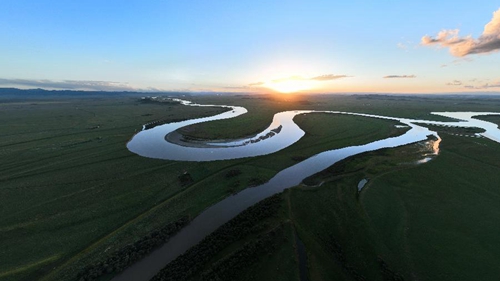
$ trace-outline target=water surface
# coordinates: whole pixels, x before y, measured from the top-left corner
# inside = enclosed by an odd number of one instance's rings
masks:
[[[476,127],[486,129],[481,135],[500,143],[500,132],[495,124],[472,118],[479,115],[500,115],[500,113],[470,112],[435,112],[435,114],[458,119],[463,121],[444,122],[391,117],[347,112],[329,111],[288,111],[275,114],[270,126],[256,136],[238,140],[230,140],[213,143],[207,142],[208,147],[197,147],[188,143],[184,145],[175,144],[165,140],[165,136],[169,133],[187,125],[221,119],[232,118],[246,113],[246,109],[239,107],[229,107],[229,111],[215,116],[190,120],[158,126],[152,129],[142,131],[134,136],[127,145],[130,151],[146,157],[175,160],[192,161],[208,161],[258,156],[278,151],[298,141],[305,134],[293,121],[293,117],[299,114],[323,113],[346,114],[398,121],[411,129],[399,136],[387,138],[362,145],[346,147],[322,152],[279,172],[268,182],[256,187],[248,188],[217,203],[205,210],[164,245],[114,278],[115,281],[128,280],[138,281],[149,280],[166,265],[171,261],[199,242],[205,237],[249,207],[264,199],[289,188],[300,184],[303,179],[327,168],[337,162],[351,156],[384,148],[390,148],[425,140],[431,135],[438,140],[433,142],[435,155],[439,152],[439,144],[441,140],[437,133],[415,123],[447,126]],[[266,134],[281,125],[281,131],[269,138],[253,143],[248,142]],[[360,188],[358,184],[359,191],[365,185],[366,179]],[[182,101],[185,105],[189,103]]]

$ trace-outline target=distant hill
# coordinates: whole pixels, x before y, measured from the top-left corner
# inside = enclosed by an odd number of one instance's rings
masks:
[[[94,91],[72,90],[55,90],[33,89],[4,88],[3,88],[0,88],[0,97],[15,98],[25,98],[29,97],[33,98],[56,97],[81,97],[110,96],[108,97],[117,96],[142,96],[146,95],[150,96],[159,95],[185,95],[191,93],[177,92],[144,92],[122,91]]]

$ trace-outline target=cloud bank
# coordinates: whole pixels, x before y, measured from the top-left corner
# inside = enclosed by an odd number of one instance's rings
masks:
[[[296,76],[292,76],[285,78],[276,79],[272,80],[273,83],[277,83],[285,81],[297,80],[301,80],[320,81],[326,81],[335,80],[343,78],[352,77],[352,76],[345,75],[325,74],[326,75],[322,75],[313,77],[306,78],[308,77]]]
[[[10,79],[0,78],[0,86],[28,87],[42,88],[47,89],[74,90],[84,90],[107,91],[134,91],[139,90],[131,86],[126,83],[105,81],[97,81],[85,80],[81,81],[75,80],[68,80],[56,81],[52,80],[16,79]]]
[[[269,82],[274,83],[280,83],[290,81],[312,81],[321,82],[335,80],[349,77],[353,77],[351,76],[345,75],[326,74],[312,77],[292,76],[284,78],[274,79]],[[240,88],[260,88],[264,87],[269,83],[263,82],[254,82],[256,83],[251,83],[246,86]]]
[[[400,78],[416,78],[416,76],[414,75],[389,75],[382,77],[385,79]]]
[[[462,57],[473,54],[490,53],[500,50],[500,9],[499,9],[493,13],[493,17],[491,21],[485,25],[483,33],[475,40],[472,36],[460,37],[459,34],[459,29],[449,30],[441,30],[436,37],[426,36],[422,37],[421,44],[425,46],[431,46],[435,45],[449,48],[451,54],[458,57]]]
[[[321,75],[312,77],[304,77],[296,75],[284,78],[274,79],[269,82],[274,83],[279,83],[289,81],[312,81],[321,82],[335,80],[349,77],[353,77],[351,76],[346,75],[342,74],[340,75],[330,74],[325,74]],[[258,82],[254,83],[251,83],[246,86],[248,87],[261,87],[266,85],[268,83],[264,82]]]
[[[257,82],[255,83],[251,83],[247,85],[251,87],[254,86],[260,86],[266,83],[262,82]]]
[[[500,88],[500,82],[495,82],[497,83],[488,83],[481,85],[465,85],[464,88],[469,89],[485,89]]]
[[[309,79],[309,80],[324,81],[334,80],[344,78],[350,77],[346,75],[339,75],[329,74],[325,74],[327,75],[322,75],[310,78]]]
[[[448,86],[453,86],[457,87],[460,86],[464,88],[465,89],[486,90],[491,89],[500,88],[500,79],[492,82],[484,82],[484,80],[480,80],[476,78],[472,79],[471,79],[466,82],[464,82],[460,80],[454,80],[445,84]],[[485,79],[488,80],[490,79]]]
[[[462,85],[462,82],[459,80],[453,80],[453,81],[446,84],[446,85],[451,86],[458,86]]]

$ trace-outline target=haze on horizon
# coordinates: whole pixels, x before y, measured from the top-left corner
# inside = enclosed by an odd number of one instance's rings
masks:
[[[8,1],[0,4],[0,87],[97,90],[264,92],[268,91],[289,92],[382,92],[405,93],[480,92],[500,92],[500,4],[489,1],[438,1],[351,1],[339,3],[332,1],[106,1],[88,1],[66,2],[42,0],[38,1]]]

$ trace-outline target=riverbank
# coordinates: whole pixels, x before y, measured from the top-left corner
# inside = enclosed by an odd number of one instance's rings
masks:
[[[0,280],[73,280],[73,276],[86,265],[105,258],[106,254],[133,242],[150,232],[184,216],[194,217],[209,206],[246,187],[256,179],[266,182],[279,171],[296,163],[295,156],[308,157],[327,149],[385,137],[392,126],[386,121],[345,116],[329,117],[297,117],[297,122],[310,133],[294,146],[269,156],[246,159],[202,163],[158,160],[140,157],[129,152],[123,144],[147,122],[169,118],[191,119],[217,113],[218,109],[191,107],[139,103],[127,96],[122,99],[77,100],[73,99],[69,103],[34,105],[30,103],[8,108],[1,139],[2,166],[2,206],[5,206],[0,225],[2,239],[0,243],[9,258],[0,262]],[[191,175],[193,182],[186,186],[182,185],[178,177],[186,171]],[[241,175],[231,178],[225,178],[227,172],[239,168]],[[66,116],[61,124],[57,116]],[[316,127],[318,121],[323,127]],[[99,125],[98,129],[88,129]]]
[[[282,208],[272,221],[264,220],[251,226],[263,230],[282,225],[293,225],[285,233],[290,233],[288,238],[281,238],[283,242],[240,267],[232,268],[231,280],[298,280],[300,275],[293,229],[295,229],[305,247],[309,280],[411,280],[415,278],[422,280],[474,280],[478,277],[485,281],[499,273],[495,260],[488,261],[482,258],[462,260],[459,256],[484,257],[498,251],[465,241],[471,240],[492,245],[496,239],[490,233],[496,233],[498,226],[487,222],[500,210],[491,195],[499,192],[495,186],[498,177],[500,146],[485,139],[477,140],[452,136],[444,136],[441,156],[424,165],[397,165],[407,161],[405,156],[409,150],[419,151],[417,144],[390,149],[380,150],[346,159],[343,165],[344,173],[328,180],[320,187],[294,188],[287,190],[279,196]],[[204,268],[186,280],[205,280],[206,273],[217,267],[241,251],[247,243],[259,240],[254,236],[237,239],[219,250],[217,254],[197,267]],[[372,178],[360,194],[357,189],[357,183],[368,175]],[[486,188],[485,192],[474,190],[475,182],[467,182],[464,178],[473,178]],[[478,164],[486,174],[470,175],[467,171]],[[487,143],[489,156],[480,158],[478,153]],[[464,222],[468,229],[478,229],[473,232],[461,232]],[[439,259],[434,258],[436,246],[440,248]],[[444,177],[449,184],[443,184],[443,174],[435,171],[446,171]],[[463,207],[471,217],[463,218]],[[458,202],[467,202],[471,205],[464,206]],[[487,204],[479,209],[477,204]],[[470,268],[471,263],[480,268]],[[450,222],[449,216],[456,218]]]
[[[0,245],[5,254],[0,262],[0,280],[74,280],[73,275],[86,265],[154,230],[185,215],[194,217],[209,206],[244,188],[250,179],[256,175],[265,182],[279,171],[324,150],[365,143],[388,136],[394,125],[391,121],[349,116],[312,114],[296,117],[295,121],[307,132],[298,143],[271,155],[246,159],[200,163],[149,159],[137,156],[127,151],[123,144],[148,121],[175,118],[191,119],[218,113],[209,108],[201,108],[137,103],[131,98],[109,99],[105,96],[98,99],[70,99],[56,105],[25,103],[5,107],[0,144],[2,175],[1,202],[4,207],[0,224]],[[316,109],[332,108],[347,111],[379,113],[384,112],[426,115],[429,108],[438,112],[440,103],[435,101],[413,103],[409,111],[402,100],[370,99],[371,106],[364,106],[357,97],[330,97],[310,98],[310,107]],[[484,153],[495,154],[481,149],[491,148],[495,145],[485,139],[469,139],[479,160]],[[469,185],[462,190],[478,190],[474,180],[467,180],[475,166],[465,166],[469,172],[457,171]],[[189,172],[194,181],[184,187],[177,178],[185,171]],[[245,106],[245,99],[238,97],[226,97],[226,102]],[[225,178],[227,171],[241,169],[241,175],[231,178]],[[497,106],[489,101],[476,107],[478,111]],[[310,208],[325,198],[306,198]],[[468,105],[449,105],[448,110],[460,110]],[[488,179],[490,170],[481,169],[481,175]],[[247,135],[249,126],[245,124],[239,132]],[[300,229],[299,235],[307,247],[307,243]],[[270,270],[282,258],[270,263]],[[214,104],[215,98],[209,97],[206,102]],[[453,160],[463,166],[460,157]],[[483,229],[478,225],[472,225],[476,229]],[[319,273],[311,270],[313,277]],[[263,126],[270,124],[267,118]],[[486,236],[481,241],[490,241]]]

